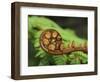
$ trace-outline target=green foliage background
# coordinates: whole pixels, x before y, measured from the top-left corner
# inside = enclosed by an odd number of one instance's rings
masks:
[[[88,56],[87,54],[80,51],[76,51],[69,54],[67,54],[59,55],[59,56],[46,53],[40,46],[39,42],[40,34],[46,29],[54,29],[58,31],[61,35],[63,39],[64,44],[66,45],[72,41],[74,40],[76,44],[76,46],[78,46],[82,43],[87,42],[87,40],[82,38],[80,38],[75,34],[74,30],[72,30],[68,28],[66,28],[64,29],[52,20],[48,19],[50,18],[39,16],[28,16],[28,65],[31,66],[41,66],[56,65],[63,65],[78,64],[87,64],[88,62]]]

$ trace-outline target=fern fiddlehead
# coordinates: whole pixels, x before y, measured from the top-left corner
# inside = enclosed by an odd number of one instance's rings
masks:
[[[47,52],[51,54],[59,55],[64,54],[66,54],[77,51],[81,51],[85,53],[89,52],[87,50],[87,44],[85,43],[79,46],[76,46],[74,41],[72,41],[69,45],[68,43],[67,47],[64,47],[64,46],[61,35],[60,36],[60,32],[59,34],[56,30],[52,29],[49,29],[45,30],[41,33],[40,38],[40,44],[42,49]]]

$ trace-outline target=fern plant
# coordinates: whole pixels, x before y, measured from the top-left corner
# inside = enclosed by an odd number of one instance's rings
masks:
[[[63,41],[65,45],[69,43],[74,40],[76,43],[75,45],[77,46],[81,44],[82,43],[87,42],[87,40],[83,39],[82,39],[78,37],[77,36],[74,31],[66,28],[67,29],[64,29],[56,23],[53,21],[45,17],[33,16],[29,16],[28,19],[28,47],[29,45],[28,52],[29,52],[28,55],[28,61],[29,59],[28,64],[30,66],[40,66],[55,65],[63,65],[78,64],[84,64],[88,63],[88,55],[80,51],[76,51],[68,54],[57,55],[53,55],[46,52],[40,47],[39,39],[42,32],[46,29],[54,29],[58,31],[61,35],[63,39]]]

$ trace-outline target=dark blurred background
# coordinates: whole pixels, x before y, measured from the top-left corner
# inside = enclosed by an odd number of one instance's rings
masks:
[[[87,23],[88,25],[88,19],[87,18],[79,17],[64,17],[50,16],[44,16],[52,20],[62,27],[63,28],[68,28],[74,30],[78,37],[79,36],[81,38],[87,39],[88,37],[87,36],[88,32],[87,25],[88,27]]]

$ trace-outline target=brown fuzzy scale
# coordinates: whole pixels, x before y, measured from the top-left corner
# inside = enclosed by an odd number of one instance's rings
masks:
[[[66,54],[77,51],[83,51],[84,53],[88,53],[87,49],[87,45],[88,44],[84,43],[83,47],[81,43],[81,46],[76,46],[74,41],[73,41],[69,44],[68,44],[67,48],[65,48],[63,43],[62,42],[62,37],[61,36],[56,30],[52,29],[48,29],[44,31],[43,31],[40,37],[40,44],[42,49],[47,52],[54,55],[59,55]]]

